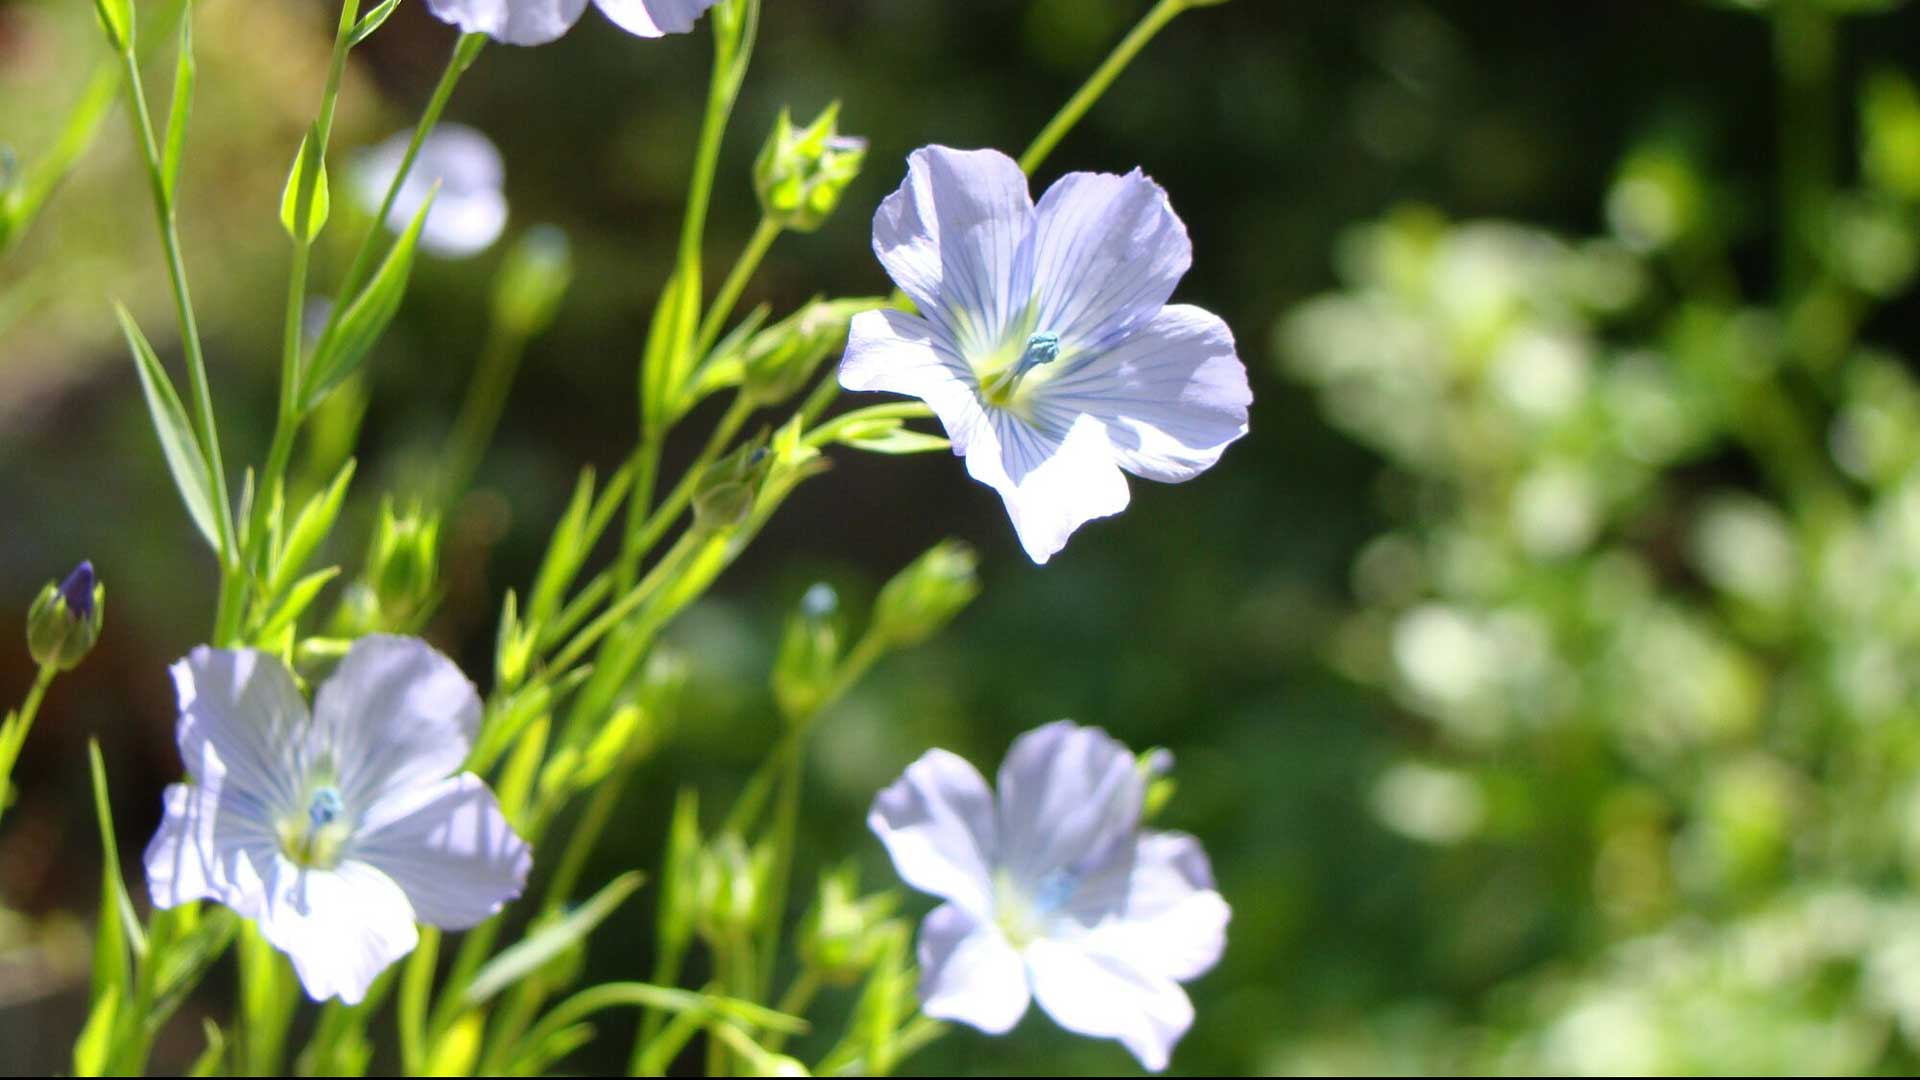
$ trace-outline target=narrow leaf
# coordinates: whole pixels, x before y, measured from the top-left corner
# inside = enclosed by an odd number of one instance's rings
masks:
[[[301,399],[305,410],[315,407],[335,386],[355,372],[396,315],[405,293],[417,242],[437,188],[423,202],[405,233],[395,242],[379,269],[342,316],[316,346]]]
[[[93,993],[96,1004],[109,994],[127,995],[130,985],[132,955],[146,951],[138,919],[124,885],[108,798],[107,779],[97,741],[89,740],[89,760],[97,824],[103,850],[102,885],[93,973]]]
[[[310,605],[324,587],[340,573],[340,567],[334,566],[317,571],[301,579],[287,591],[284,598],[272,616],[265,621],[257,633],[260,638],[267,638],[291,626]]]
[[[297,242],[312,242],[324,226],[330,210],[330,199],[323,150],[319,142],[318,131],[314,126],[305,135],[283,191],[280,210],[281,221],[288,234]]]
[[[165,195],[169,204],[173,203],[181,168],[197,69],[193,48],[192,29],[192,11],[190,3],[182,12],[180,37],[171,105],[163,157],[162,175]]]
[[[676,418],[684,384],[693,362],[691,351],[699,317],[699,284],[697,275],[676,271],[665,287],[656,308],[643,354],[641,403],[643,423],[655,430]]]
[[[575,911],[502,952],[480,970],[463,995],[463,1006],[470,1009],[483,1004],[496,994],[542,966],[560,953],[583,939],[641,886],[645,876],[636,870],[617,877]]]
[[[223,544],[219,529],[222,518],[217,512],[210,466],[190,425],[178,395],[153,350],[125,307],[116,304],[116,312],[134,358],[151,418],[165,458],[188,513],[199,531],[216,552],[231,550],[232,544]]]
[[[351,31],[347,43],[349,48],[356,47],[378,30],[398,6],[399,0],[384,0],[379,5],[361,17]]]
[[[121,993],[117,987],[111,988],[94,1003],[88,1018],[73,1048],[73,1074],[82,1077],[96,1077],[104,1074],[112,1045],[112,1035],[115,1028]]]
[[[268,595],[282,595],[330,533],[336,521],[356,466],[354,459],[349,459],[326,490],[311,497],[295,519],[268,583]]]
[[[879,419],[850,426],[835,441],[852,448],[874,453],[900,455],[951,449],[951,444],[947,438],[917,431],[907,427],[898,419]]]
[[[537,628],[555,613],[564,593],[576,576],[588,553],[584,541],[588,515],[593,504],[594,476],[591,467],[582,471],[572,499],[560,522],[556,526],[546,555],[535,580],[528,607],[527,624]]]

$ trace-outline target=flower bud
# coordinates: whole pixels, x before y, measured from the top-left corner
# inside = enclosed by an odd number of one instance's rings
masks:
[[[527,231],[510,249],[496,279],[492,301],[494,320],[508,333],[520,339],[530,338],[544,331],[551,323],[570,284],[572,269],[570,246],[565,233],[555,226],[540,225]]]
[[[380,615],[387,629],[403,628],[428,610],[434,600],[437,586],[438,532],[440,523],[438,514],[413,507],[403,514],[396,514],[391,499],[383,502],[366,563],[365,576],[377,600]]]
[[[809,970],[831,985],[852,985],[873,965],[895,931],[892,917],[899,898],[890,892],[859,897],[857,870],[851,862],[834,871],[821,874],[817,899],[799,928],[798,950]]]
[[[832,691],[841,653],[841,632],[835,616],[838,604],[834,590],[826,583],[815,583],[802,597],[798,612],[789,617],[772,674],[772,688],[776,703],[788,722],[795,722],[816,712]]]
[[[838,102],[829,106],[810,126],[796,131],[789,112],[784,108],[753,166],[755,189],[764,213],[783,228],[807,233],[820,227],[836,208],[844,191],[861,170],[867,147],[866,139],[837,134]]]
[[[48,583],[31,606],[27,622],[27,637],[30,654],[38,664],[69,672],[91,651],[98,637],[104,617],[104,586],[97,582],[91,563],[83,560],[60,584]]]
[[[746,345],[741,361],[743,370],[743,392],[758,406],[779,404],[800,390],[816,371],[823,360],[844,346],[850,321],[858,313],[879,306],[871,299],[828,301],[817,298],[777,324],[755,334]]]
[[[716,530],[730,528],[744,521],[751,511],[766,473],[768,455],[763,439],[753,439],[704,469],[696,485],[692,501],[696,527]]]
[[[772,850],[764,847],[750,851],[738,834],[726,833],[718,837],[699,854],[697,874],[697,927],[702,936],[712,943],[723,945],[751,933],[758,927],[766,892],[766,880],[772,864]]]
[[[874,632],[895,649],[915,645],[936,633],[976,596],[980,588],[976,573],[977,558],[969,546],[950,539],[935,545],[892,579],[882,589],[874,607]]]

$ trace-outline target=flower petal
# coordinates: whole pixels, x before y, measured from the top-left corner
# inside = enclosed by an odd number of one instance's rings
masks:
[[[1043,940],[1032,943],[1024,954],[1035,1000],[1062,1027],[1083,1035],[1118,1039],[1148,1070],[1161,1071],[1167,1066],[1173,1047],[1192,1024],[1194,1014],[1190,1000],[1180,986],[1169,978],[1144,972],[1120,957],[1092,951],[1073,943]]]
[[[886,846],[898,873],[912,887],[951,901],[984,922],[992,919],[992,887],[990,872],[997,848],[993,798],[980,774],[968,762],[945,750],[933,749],[911,764],[897,782],[877,794],[868,817],[869,826]]]
[[[484,33],[502,43],[526,46],[543,44],[558,39],[577,21],[587,6],[587,0],[427,0],[427,6],[435,17],[457,26],[465,33]]]
[[[368,863],[393,880],[405,894],[419,921],[446,929],[464,929],[480,923],[520,894],[532,864],[529,845],[508,825],[492,792],[476,774],[464,773],[432,785],[393,795],[374,805],[363,819],[351,845],[350,857]]]
[[[219,894],[210,879],[209,865],[212,861],[208,822],[195,788],[185,784],[170,784],[165,790],[163,819],[145,852],[144,861],[149,892],[155,906],[165,909],[196,900],[218,898]]]
[[[1140,969],[1178,981],[1194,979],[1214,967],[1223,952],[1230,908],[1214,887],[1208,860],[1197,839],[1187,834],[1172,832],[1145,832],[1139,838],[1132,867],[1124,918],[1101,925],[1090,935],[1087,944],[1095,950],[1123,956]]]
[[[303,754],[309,727],[309,711],[285,666],[274,656],[253,650],[217,650],[202,645],[172,667],[180,714],[176,735],[186,771],[201,784],[239,793],[264,805],[270,814],[296,806],[305,773]]]
[[[1049,407],[1094,415],[1104,421],[1116,462],[1123,469],[1149,479],[1166,482],[1185,481],[1215,464],[1228,444],[1246,434],[1250,393],[1246,369],[1238,357],[1231,331],[1221,319],[1195,306],[1171,305],[1160,310],[1147,323],[1105,349],[1070,361],[1035,389]]]
[[[1191,264],[1191,245],[1185,227],[1170,206],[1164,190],[1137,169],[1126,175],[1081,172],[1064,175],[1045,192],[1035,210],[1031,257],[1033,281],[1038,301],[1038,329],[1058,334],[1066,351],[1103,348],[1160,311]]]
[[[504,166],[499,151],[482,132],[462,124],[442,123],[426,138],[397,195],[385,223],[394,232],[404,231],[437,183],[439,188],[420,234],[423,249],[441,257],[456,258],[477,254],[498,239],[506,224],[509,209],[503,192]],[[354,170],[355,190],[369,212],[377,211],[405,158],[412,134],[403,131],[357,157]]]
[[[630,33],[649,38],[690,31],[701,14],[714,5],[718,0],[595,0],[596,4],[610,20]]]
[[[452,661],[417,638],[373,635],[359,639],[317,694],[314,712],[316,745],[333,753],[342,797],[350,814],[360,817],[384,796],[441,780],[457,771],[468,754],[481,717],[481,704],[475,689]]]
[[[1063,871],[1072,878],[1096,877],[1116,860],[1130,857],[1144,791],[1132,752],[1099,729],[1057,721],[1024,734],[1014,741],[999,771],[997,783],[1002,866],[1022,885],[1035,886]]]
[[[993,1036],[1006,1033],[1022,1018],[1029,1004],[1029,989],[1020,956],[992,922],[980,922],[956,904],[943,904],[932,911],[922,923],[917,954],[922,972],[920,991],[923,1011],[930,1017],[963,1022]]]
[[[909,173],[901,187],[883,201],[874,218],[873,248],[892,278],[963,355],[983,354],[999,346],[1029,298],[1032,280],[1022,253],[1032,226],[1033,207],[1025,176],[1013,160],[995,150],[960,151],[937,145],[915,150],[909,157]]]
[[[965,455],[976,433],[984,431],[991,439],[991,424],[978,398],[975,376],[939,327],[918,316],[889,309],[858,313],[850,323],[849,340],[838,374],[842,386],[850,390],[892,392],[920,398],[932,408],[945,429],[956,455]]]
[[[329,870],[304,869],[283,858],[278,860],[269,879],[266,906],[257,921],[266,940],[289,956],[309,996],[316,1001],[337,997],[347,1005],[358,1004],[381,972],[416,946],[418,938],[411,906],[397,884],[366,863],[348,860]]]
[[[1130,497],[1125,477],[1116,464],[1102,424],[1097,418],[1038,407],[1032,421],[999,409],[985,411],[986,425],[971,432],[965,455],[969,474],[999,491],[1025,552],[1037,564],[1044,564],[1064,546],[1074,531],[1087,521],[1119,513],[1127,507]]]

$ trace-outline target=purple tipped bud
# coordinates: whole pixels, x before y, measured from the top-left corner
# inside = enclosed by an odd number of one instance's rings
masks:
[[[90,561],[82,561],[67,577],[58,588],[66,608],[82,621],[91,619],[93,611],[95,587],[95,573]]]

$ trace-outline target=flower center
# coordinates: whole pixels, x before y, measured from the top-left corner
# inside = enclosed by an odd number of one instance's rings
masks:
[[[1044,331],[1030,334],[1019,358],[981,381],[981,391],[989,403],[1004,407],[1008,405],[1021,382],[1036,368],[1054,362],[1060,354],[1060,340],[1058,334]]]
[[[1005,871],[996,875],[994,900],[997,923],[1012,945],[1018,949],[1045,935],[1049,924],[1071,898],[1079,883],[1078,875],[1062,867],[1050,872],[1029,888],[1022,888]]]
[[[304,816],[293,814],[282,820],[278,831],[283,853],[300,866],[325,869],[337,864],[351,830],[350,823],[345,820],[345,806],[338,789],[329,783],[313,789],[308,798]]]

